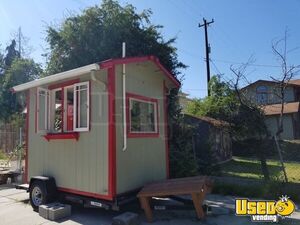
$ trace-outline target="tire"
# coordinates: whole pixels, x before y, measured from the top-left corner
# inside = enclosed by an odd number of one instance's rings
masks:
[[[29,196],[30,194],[30,203],[34,211],[38,211],[39,206],[47,203],[47,193],[44,184],[40,181],[34,181],[31,186],[30,189]]]

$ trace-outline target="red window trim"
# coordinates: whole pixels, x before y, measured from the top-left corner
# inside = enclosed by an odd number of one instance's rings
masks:
[[[126,117],[127,123],[127,137],[130,138],[143,138],[152,137],[156,138],[159,137],[159,117],[158,110],[159,112],[158,103],[158,99],[148,97],[139,95],[132,93],[128,93],[127,91],[126,96],[126,101],[127,119]],[[130,130],[131,125],[130,112],[130,99],[134,99],[141,100],[146,102],[150,102],[155,104],[156,108],[156,122],[155,126],[157,127],[156,133],[148,132],[132,133]]]
[[[61,88],[68,86],[74,85],[75,83],[79,83],[80,81],[80,79],[74,79],[72,80],[71,80],[55,84],[51,85],[48,86],[49,91],[50,90],[54,89]]]
[[[79,133],[77,132],[70,132],[68,133],[49,133],[45,135],[44,136],[44,137],[47,141],[59,139],[75,139],[77,142],[79,138]]]

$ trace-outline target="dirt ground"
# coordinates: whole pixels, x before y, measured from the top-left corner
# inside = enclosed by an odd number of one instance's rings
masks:
[[[86,209],[78,206],[72,205],[72,216],[66,219],[56,222],[46,220],[33,211],[29,203],[29,194],[22,190],[16,190],[14,187],[6,185],[0,185],[0,225],[46,225],[50,224],[73,225],[77,224],[92,225],[111,225],[113,217],[118,215],[122,212],[115,212],[98,209]],[[212,207],[212,213],[207,216],[206,220],[197,220],[195,216],[195,212],[191,210],[179,211],[155,211],[153,225],[192,225],[196,224],[211,225],[247,225],[254,224],[249,217],[238,217],[234,215],[234,197],[230,196],[210,195],[207,198],[206,203]],[[299,225],[300,223],[300,212],[298,209],[292,216],[292,217],[279,222],[278,224]],[[140,215],[141,224],[144,225],[148,224],[145,219],[143,212],[135,207],[129,207],[124,211],[131,211],[135,208],[134,212]]]

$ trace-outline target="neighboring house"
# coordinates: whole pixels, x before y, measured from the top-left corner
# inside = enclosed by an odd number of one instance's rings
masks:
[[[152,56],[130,58],[113,59],[85,66],[46,77],[13,87],[14,92],[25,92],[27,97],[26,142],[26,158],[25,181],[29,181],[32,177],[41,175],[54,177],[59,191],[99,199],[104,199],[114,203],[118,202],[117,198],[123,194],[141,187],[146,183],[169,178],[169,156],[167,124],[167,96],[171,88],[179,88],[180,84],[160,63],[156,57]],[[126,76],[122,71],[126,64]]]
[[[183,110],[184,111],[187,107],[187,105],[193,100],[188,97],[190,95],[188,94],[183,92],[179,92],[178,95],[179,99],[179,103],[181,107]]]
[[[199,159],[207,159],[208,152],[211,154],[210,157],[213,163],[220,163],[231,159],[232,155],[232,141],[231,136],[229,132],[229,123],[221,120],[214,119],[210,117],[200,116],[195,116],[187,114],[184,114],[184,119],[185,123],[194,127],[195,131],[193,137],[193,144],[194,152],[198,160]],[[210,152],[206,151],[208,147],[211,147]]]
[[[259,80],[243,88],[242,90],[245,96],[250,100],[256,103],[262,107],[266,116],[266,124],[272,136],[276,133],[279,123],[279,117],[281,112],[281,108],[279,90],[278,83],[273,81],[263,80]],[[285,90],[283,117],[283,133],[281,134],[281,138],[291,140],[300,138],[300,116],[299,112],[300,90],[300,79],[295,80],[290,80]]]

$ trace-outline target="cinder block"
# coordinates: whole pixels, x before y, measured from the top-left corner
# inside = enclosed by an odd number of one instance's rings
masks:
[[[49,203],[51,204],[43,205],[39,206],[39,215],[46,219],[54,221],[64,218],[71,215],[71,206],[69,205],[58,203]]]
[[[57,203],[57,204],[52,205],[48,210],[48,219],[54,221],[67,217],[71,215],[71,206],[69,205]]]
[[[129,212],[126,212],[113,218],[113,220],[112,225],[139,225],[140,223],[139,217],[138,214]]]
[[[39,208],[39,215],[44,218],[47,219],[48,219],[48,205],[40,205]]]

